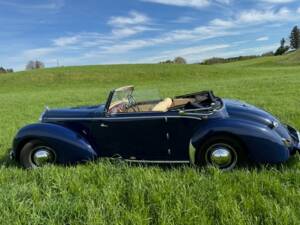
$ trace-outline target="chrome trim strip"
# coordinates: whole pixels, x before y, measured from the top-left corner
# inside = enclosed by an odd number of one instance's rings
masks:
[[[124,161],[129,162],[144,163],[152,163],[163,164],[161,163],[170,164],[186,164],[191,162],[189,161],[167,161],[151,160],[136,160],[124,159]]]
[[[186,118],[191,119],[202,120],[203,118],[191,116],[143,116],[139,117],[135,116],[137,117],[104,117],[80,118],[45,118],[43,119],[47,121],[56,120],[68,120],[66,121],[75,120],[120,120],[137,119],[150,119],[159,118],[159,119],[167,117],[168,118],[179,118],[183,119]]]
[[[300,133],[297,129],[296,131],[298,138],[299,141],[298,142],[297,148],[300,149]]]
[[[192,144],[191,140],[190,142],[189,147],[189,155],[190,163],[194,165],[195,164],[196,156],[196,150]]]

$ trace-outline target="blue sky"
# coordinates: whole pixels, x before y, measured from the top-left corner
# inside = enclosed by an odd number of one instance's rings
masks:
[[[58,61],[60,65],[112,64],[127,63],[153,63],[183,55],[190,63],[198,62],[209,57],[226,57],[242,55],[257,54],[277,49],[281,37],[288,37],[291,28],[295,25],[300,25],[300,2],[295,0],[146,0],[8,0],[0,0],[0,66],[22,71],[29,60],[41,60],[49,67],[56,66]]]

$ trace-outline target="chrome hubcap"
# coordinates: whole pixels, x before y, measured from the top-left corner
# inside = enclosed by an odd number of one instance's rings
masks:
[[[225,170],[229,170],[233,168],[234,168],[237,163],[237,154],[235,150],[230,146],[226,144],[222,143],[223,144],[216,144],[212,146],[207,150],[206,157],[206,162],[211,165],[220,169]]]
[[[219,149],[215,149],[211,154],[211,158],[212,164],[216,165],[221,167],[226,166],[231,162],[232,157],[230,151],[224,148],[217,148]]]
[[[32,158],[33,162],[37,167],[41,167],[46,165],[49,164],[53,163],[55,159],[53,152],[53,151],[48,148],[44,147],[38,148],[40,149],[35,150]]]

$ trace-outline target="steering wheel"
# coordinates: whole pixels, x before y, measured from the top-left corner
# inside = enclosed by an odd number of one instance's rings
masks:
[[[140,107],[139,109],[138,105],[136,105],[136,101],[132,95],[129,95],[128,98],[128,103],[129,103],[126,108],[127,108],[127,111],[131,106],[133,110],[134,112],[138,112],[140,111]]]

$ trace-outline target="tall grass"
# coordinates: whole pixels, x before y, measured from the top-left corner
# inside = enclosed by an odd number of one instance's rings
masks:
[[[74,167],[64,167],[54,166],[32,171],[25,171],[9,161],[7,155],[13,138],[18,129],[29,123],[36,122],[45,105],[52,107],[60,107],[95,104],[105,101],[109,90],[116,87],[131,84],[135,85],[137,89],[159,89],[162,96],[172,96],[190,92],[208,89],[214,90],[216,95],[228,98],[238,98],[267,109],[285,122],[291,124],[300,129],[300,107],[299,98],[300,76],[300,65],[271,66],[269,57],[237,63],[211,66],[187,65],[132,65],[75,67],[51,69],[0,75],[0,213],[0,224],[271,224],[300,224],[300,165],[298,155],[283,165],[275,166],[265,166],[248,169],[241,169],[230,172],[221,172],[212,168],[200,169],[188,166],[167,168],[131,165],[120,162],[113,163],[103,160]]]

